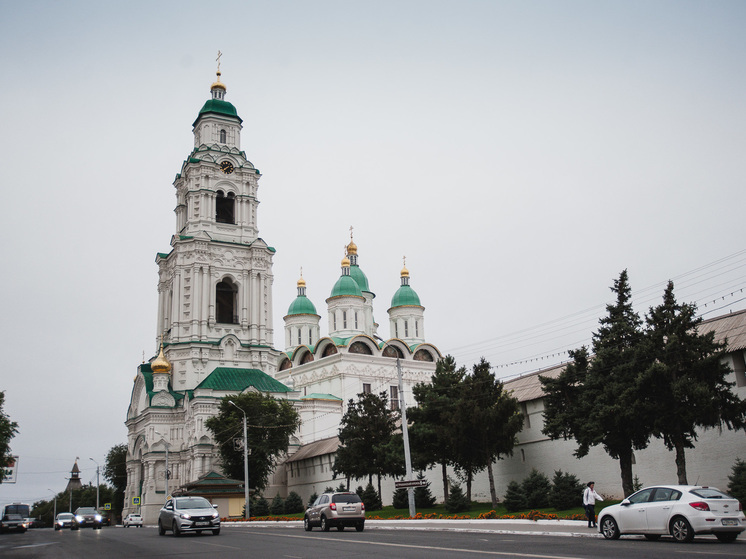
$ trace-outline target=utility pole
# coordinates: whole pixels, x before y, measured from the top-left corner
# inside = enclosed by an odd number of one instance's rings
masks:
[[[243,409],[242,409],[234,402],[228,399],[228,402],[239,410],[243,415],[243,443],[244,465],[245,505],[245,514],[244,516],[246,520],[250,520],[250,508],[249,485],[248,454],[247,422],[246,415]]]
[[[96,508],[97,512],[101,512],[99,510],[99,489],[100,485],[99,474],[99,470],[100,470],[98,462],[93,459],[94,458],[88,458],[96,464],[97,486],[96,485],[97,493]]]
[[[54,509],[52,522],[53,528],[56,521],[56,513],[57,499],[57,495],[53,490],[49,489],[47,490],[54,493]]]
[[[400,407],[402,422],[402,432],[404,445],[406,474],[408,482],[412,480],[412,471],[411,458],[408,434],[408,429],[405,403],[404,398],[403,378],[401,368],[400,360],[397,356],[396,364],[397,366],[399,393]],[[407,487],[408,496],[409,510],[410,517],[414,517],[416,513],[414,494],[414,487]]]

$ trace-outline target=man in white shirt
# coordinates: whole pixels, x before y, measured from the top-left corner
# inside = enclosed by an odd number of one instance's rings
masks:
[[[588,482],[587,487],[584,491],[583,498],[583,503],[588,520],[588,527],[596,527],[595,502],[596,500],[603,501],[603,499],[597,492],[596,494],[594,487],[596,482],[592,481]]]

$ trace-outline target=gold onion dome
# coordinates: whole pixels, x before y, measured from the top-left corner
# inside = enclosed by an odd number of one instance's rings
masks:
[[[163,351],[163,345],[161,344],[159,355],[156,358],[151,364],[151,369],[153,373],[170,373],[172,368],[171,364],[166,358]]]
[[[350,267],[350,259],[346,256],[342,259],[341,264],[341,266],[344,267]]]
[[[357,255],[357,245],[351,239],[351,241],[347,246],[347,254],[350,255]]]
[[[211,89],[218,88],[223,89],[224,91],[226,90],[226,86],[221,82],[220,81],[221,72],[217,71],[216,73],[217,77],[217,81],[212,84]]]
[[[401,271],[400,275],[402,276],[400,277],[409,277],[409,272],[405,265]]]
[[[302,276],[298,279],[297,283],[297,287],[306,287],[306,282]]]

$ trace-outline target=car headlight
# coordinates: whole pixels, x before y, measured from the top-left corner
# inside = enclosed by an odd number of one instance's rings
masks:
[[[214,518],[216,518],[220,515],[216,512],[213,512],[212,517]]]
[[[95,517],[96,521],[100,521],[99,522],[102,520],[102,516],[98,514]]]
[[[184,519],[190,519],[191,517],[192,516],[186,513],[182,513],[181,515],[180,513],[180,517]]]
[[[81,522],[85,519],[82,516],[78,515],[74,518],[79,522]]]

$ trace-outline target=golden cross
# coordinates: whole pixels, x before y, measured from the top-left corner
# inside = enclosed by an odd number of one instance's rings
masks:
[[[218,64],[217,65],[217,71],[220,72],[220,59],[222,55],[221,51],[219,49],[218,54],[216,60]]]
[[[353,226],[350,226],[350,237],[352,241],[353,238]]]

